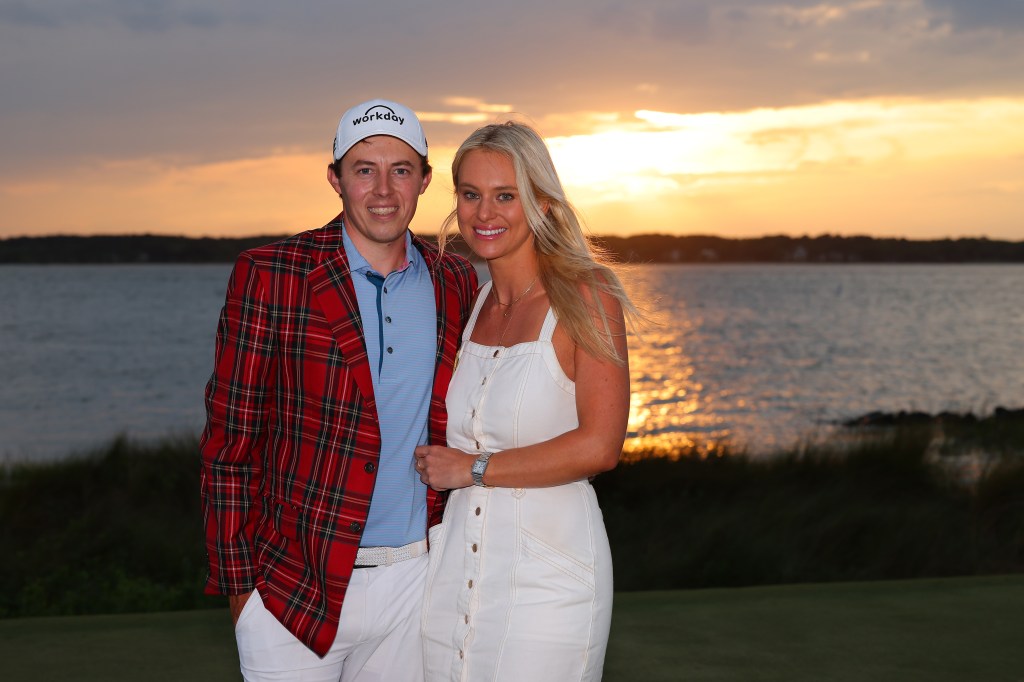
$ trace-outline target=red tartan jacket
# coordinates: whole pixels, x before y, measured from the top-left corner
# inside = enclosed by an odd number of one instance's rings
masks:
[[[361,319],[343,246],[340,214],[327,226],[240,254],[232,273],[217,331],[215,369],[206,389],[207,424],[201,439],[201,487],[209,568],[206,593],[236,595],[258,590],[268,610],[313,651],[323,657],[335,639],[342,605],[373,492],[381,439]],[[432,274],[437,310],[437,352],[428,428],[430,443],[445,444],[445,396],[476,285],[476,274],[468,260],[448,253],[440,258],[435,246],[412,237]],[[426,527],[440,521],[445,498],[428,488]]]

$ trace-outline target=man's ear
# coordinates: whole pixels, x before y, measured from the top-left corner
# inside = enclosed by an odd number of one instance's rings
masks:
[[[337,163],[332,163],[327,165],[327,179],[329,183],[338,195],[341,196],[341,186],[340,179],[337,172]]]

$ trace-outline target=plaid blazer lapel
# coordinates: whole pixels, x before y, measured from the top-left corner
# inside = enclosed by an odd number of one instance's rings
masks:
[[[308,276],[311,289],[340,348],[343,362],[347,364],[360,391],[366,399],[367,407],[375,413],[375,403],[370,366],[363,337],[363,327],[359,313],[359,307],[351,280],[351,273],[343,248],[339,248],[330,257],[311,271]]]
[[[437,248],[414,235],[414,244],[420,251],[431,274],[434,287],[436,311],[437,343],[435,358],[435,384],[447,387],[452,375],[452,361],[458,349],[463,322],[461,313],[460,284],[455,275],[449,268],[439,266]]]

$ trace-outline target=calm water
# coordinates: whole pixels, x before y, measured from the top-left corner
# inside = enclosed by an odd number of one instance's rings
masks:
[[[637,284],[648,291],[661,324],[631,343],[633,391],[629,445],[659,444],[729,438],[761,453],[828,430],[831,422],[874,410],[988,411],[997,406],[1024,407],[1024,305],[1024,267],[1018,266],[645,266],[637,270]],[[212,368],[214,334],[230,266],[0,266],[0,454],[8,458],[52,459],[105,443],[119,432],[143,439],[200,431],[203,421],[202,391]]]
[[[996,406],[1024,407],[1024,266],[988,265],[723,265],[719,266],[647,266],[638,273],[657,302],[651,307],[662,315],[662,326],[632,345],[633,405],[631,416],[632,442],[724,438],[745,444],[754,452],[770,451],[809,436],[825,435],[831,423],[875,410],[971,411],[988,413]]]

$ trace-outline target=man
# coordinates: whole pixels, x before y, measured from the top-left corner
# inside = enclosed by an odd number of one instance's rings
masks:
[[[398,103],[372,99],[345,112],[338,126],[328,180],[343,201],[343,212],[326,226],[241,254],[232,273],[218,329],[214,372],[206,390],[208,420],[202,439],[202,491],[210,572],[206,592],[228,594],[243,675],[247,680],[290,679],[301,671],[304,680],[416,680],[422,678],[419,613],[426,568],[426,530],[439,521],[445,499],[419,482],[412,454],[417,444],[445,442],[445,395],[476,283],[476,274],[466,259],[439,252],[408,230],[420,197],[431,180],[426,140],[416,114]]]

